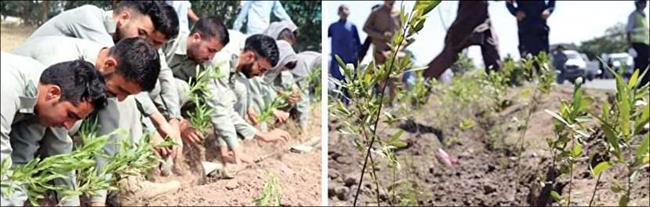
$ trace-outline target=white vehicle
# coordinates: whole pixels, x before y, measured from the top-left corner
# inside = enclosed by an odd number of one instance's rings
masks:
[[[621,68],[625,68],[626,70],[627,71],[623,71],[624,76],[628,76],[631,75],[634,66],[633,57],[631,56],[627,53],[614,53],[610,54],[607,54],[603,60],[607,65],[609,67],[613,70],[616,71],[620,70]],[[604,67],[602,67],[603,72],[602,74],[602,78],[613,78],[613,75]]]
[[[587,63],[586,62],[581,55],[581,54],[574,50],[564,50],[563,52],[567,57],[567,62],[565,63],[565,67],[569,68],[570,67],[585,70],[587,66],[586,67]]]

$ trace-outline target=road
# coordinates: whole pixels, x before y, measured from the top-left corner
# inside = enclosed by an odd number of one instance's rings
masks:
[[[582,86],[585,88],[604,89],[609,90],[615,90],[616,88],[616,84],[614,79],[595,79],[592,81],[588,81]],[[566,85],[570,85],[572,84],[568,81],[566,81],[562,84]]]

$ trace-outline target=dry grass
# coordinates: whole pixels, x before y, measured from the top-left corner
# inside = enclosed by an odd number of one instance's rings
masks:
[[[21,25],[13,24],[2,22],[1,26],[0,35],[1,39],[0,44],[0,48],[2,52],[9,52],[23,42],[35,29],[34,27]]]

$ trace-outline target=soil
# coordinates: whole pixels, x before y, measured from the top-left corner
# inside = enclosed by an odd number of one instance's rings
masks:
[[[175,180],[180,181],[182,186],[180,190],[151,199],[141,200],[139,204],[155,206],[188,206],[243,205],[248,206],[255,205],[254,200],[260,197],[264,185],[273,176],[277,177],[282,190],[281,197],[281,204],[293,206],[312,206],[321,204],[321,158],[320,139],[321,119],[319,106],[315,106],[312,111],[312,122],[304,135],[294,136],[300,132],[291,121],[286,128],[294,137],[288,143],[266,143],[250,140],[243,142],[244,153],[251,156],[260,161],[249,165],[242,169],[238,170],[233,179],[222,179],[205,176],[200,161],[204,160],[217,162],[215,141],[213,136],[207,138],[203,145],[198,146],[184,145],[185,163],[182,167],[174,170],[175,174],[166,177],[160,176],[155,176],[156,182]],[[298,153],[290,152],[290,147],[295,145],[315,141],[319,144],[307,153]]]
[[[372,153],[374,159],[380,163],[375,166],[380,188],[378,194],[375,182],[370,173],[365,174],[357,205],[398,205],[400,200],[411,196],[414,203],[409,204],[450,206],[539,205],[558,205],[549,197],[541,197],[543,178],[552,176],[552,160],[545,139],[554,135],[552,118],[543,110],[559,111],[560,99],[571,99],[572,86],[554,86],[550,94],[543,96],[536,109],[532,114],[527,128],[520,127],[527,110],[526,104],[529,99],[522,93],[530,93],[524,88],[510,89],[508,97],[512,97],[513,104],[499,112],[495,117],[472,128],[463,130],[437,127],[443,126],[445,121],[435,117],[436,111],[445,109],[436,103],[435,96],[430,97],[428,104],[418,111],[406,112],[415,116],[406,117],[398,124],[391,126],[382,123],[378,128],[379,137],[387,137],[402,129],[406,132],[400,139],[409,145],[394,151],[401,165],[396,172],[387,165],[386,159]],[[344,134],[339,131],[341,123],[330,115],[328,160],[329,174],[328,196],[330,205],[345,206],[353,204],[363,162],[362,154],[353,144],[353,135]],[[593,191],[596,180],[589,173],[589,160],[580,160],[574,173],[571,194],[572,205],[588,205]],[[625,173],[624,169],[613,168],[604,172],[594,200],[594,205],[617,205],[620,194],[614,194],[609,188]],[[649,205],[650,169],[646,167],[632,187],[631,205]],[[444,150],[459,161],[457,165],[447,166],[436,157],[439,148]],[[558,178],[558,184],[555,190],[564,195],[569,195],[568,176],[563,175]],[[411,188],[402,188],[397,195],[386,194],[389,185],[396,183],[412,183]],[[584,95],[594,97],[596,103],[606,100],[608,92],[588,89]],[[523,131],[526,130],[521,157],[517,156],[517,141]],[[600,146],[592,139],[585,144],[586,154],[591,149]],[[504,128],[495,136],[490,135],[490,130],[497,127]],[[600,110],[600,106],[594,106],[595,110]]]

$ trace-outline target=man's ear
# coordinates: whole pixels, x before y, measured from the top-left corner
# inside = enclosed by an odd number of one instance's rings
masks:
[[[57,101],[61,98],[61,94],[62,92],[60,87],[56,85],[48,85],[46,88],[45,100],[48,101]]]
[[[118,23],[124,24],[131,16],[130,13],[131,12],[127,10],[129,9],[125,9],[121,11],[117,14],[117,19]]]
[[[201,34],[200,36],[199,32],[194,32],[196,33],[192,34],[192,40],[196,42],[199,42],[201,39]]]
[[[110,57],[110,56],[102,63],[104,67],[103,66],[102,74],[110,74],[116,71],[117,69],[117,61],[114,57]]]

